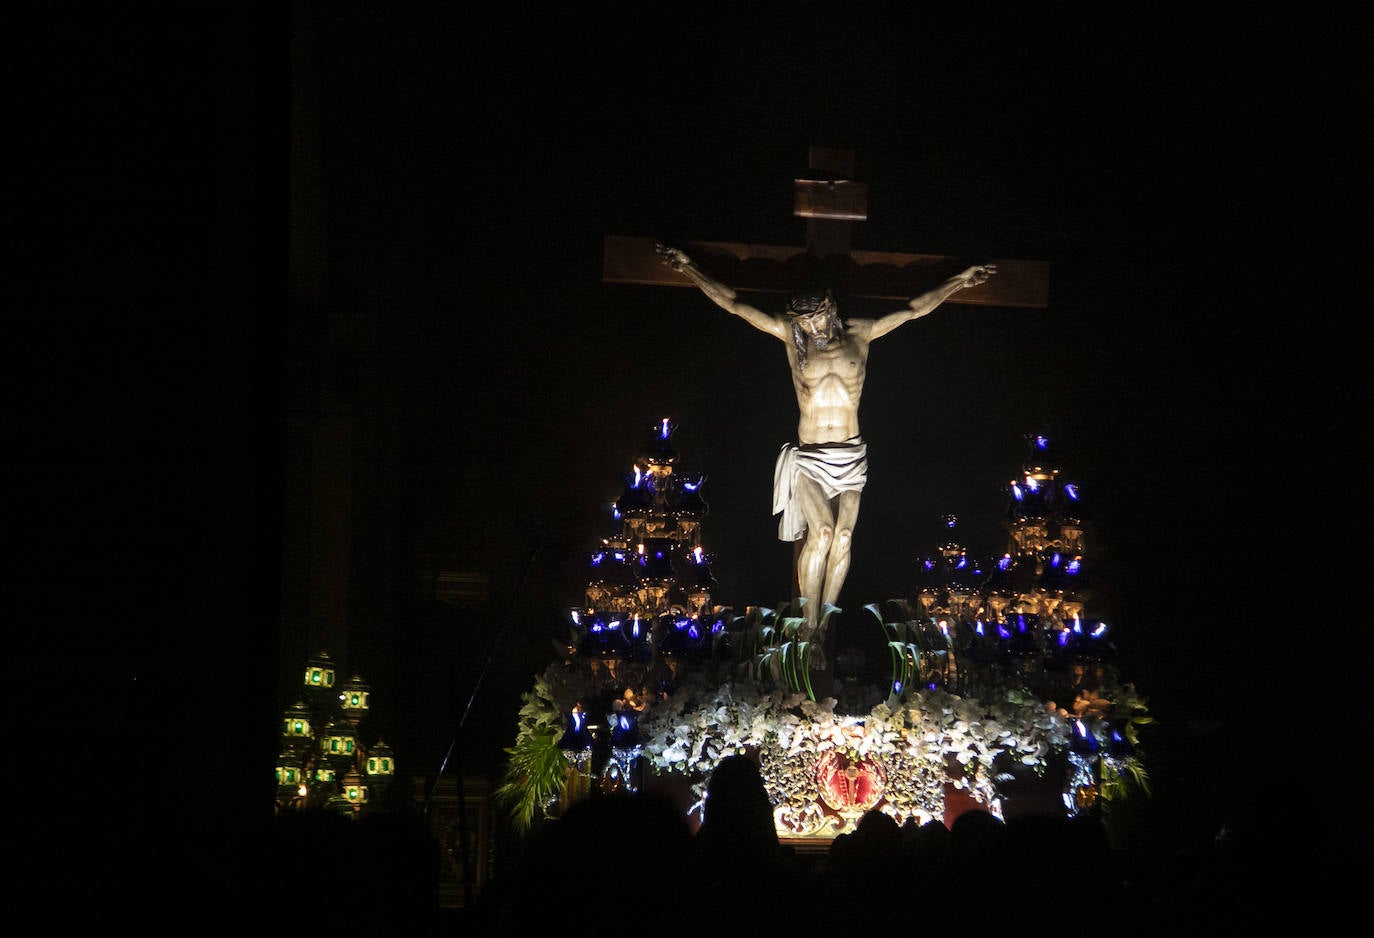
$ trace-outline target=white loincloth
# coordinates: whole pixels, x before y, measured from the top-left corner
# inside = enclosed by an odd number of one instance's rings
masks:
[[[810,444],[802,448],[794,443],[784,444],[776,462],[772,513],[782,515],[779,524],[779,539],[785,541],[797,541],[806,534],[806,522],[795,495],[795,485],[798,474],[803,473],[818,483],[827,497],[832,498],[846,491],[862,491],[865,485],[867,468],[866,445],[858,435],[842,442],[827,444]]]

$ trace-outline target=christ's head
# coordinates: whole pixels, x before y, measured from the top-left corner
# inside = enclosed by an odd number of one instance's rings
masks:
[[[791,325],[793,342],[800,364],[805,366],[808,345],[813,342],[818,349],[825,349],[840,336],[844,329],[831,291],[827,290],[823,293],[802,294],[793,297],[787,306],[786,314]]]

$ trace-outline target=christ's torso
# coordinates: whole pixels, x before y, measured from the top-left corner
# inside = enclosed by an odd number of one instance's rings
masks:
[[[867,343],[846,330],[826,349],[818,349],[813,341],[808,344],[806,365],[800,368],[795,350],[789,344],[787,351],[799,408],[798,442],[802,444],[840,442],[859,435],[858,408],[866,371]]]

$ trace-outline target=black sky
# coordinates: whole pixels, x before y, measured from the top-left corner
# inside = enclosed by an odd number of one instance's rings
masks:
[[[496,594],[516,581],[536,531],[548,537],[518,607],[531,621],[577,601],[576,563],[604,532],[602,515],[652,419],[672,415],[685,462],[709,473],[706,543],[718,556],[719,602],[771,604],[783,598],[787,558],[766,508],[773,456],[796,421],[781,350],[690,290],[601,284],[602,235],[803,244],[789,189],[811,145],[853,147],[872,216],[855,228],[854,247],[1052,262],[1049,310],[946,308],[875,345],[861,419],[873,458],[851,582],[864,602],[902,593],[941,513],[965,517],[971,549],[998,550],[999,486],[1017,467],[1023,432],[1048,428],[1094,505],[1110,620],[1142,688],[1171,718],[1245,726],[1254,689],[1280,681],[1283,622],[1300,603],[1281,585],[1303,579],[1355,509],[1344,485],[1355,445],[1344,431],[1359,352],[1331,326],[1354,309],[1342,285],[1362,262],[1341,220],[1365,191],[1357,133],[1369,99],[1350,24],[1323,13],[1198,16],[1194,7],[1137,12],[1052,4],[937,12],[896,5],[849,11],[803,2],[764,12],[710,4],[666,12],[642,4],[481,17],[447,4],[316,4],[304,22],[283,11],[217,7],[206,20],[64,20],[34,32],[17,81],[31,167],[11,193],[35,235],[11,240],[25,326],[11,346],[11,403],[21,415],[12,469],[27,559],[9,571],[16,620],[36,622],[20,660],[63,658],[120,702],[122,721],[228,715],[225,687],[176,678],[184,663],[242,674],[265,697],[277,679],[283,442],[289,369],[302,340],[288,301],[305,276],[339,318],[355,323],[377,425],[386,428],[375,471],[400,552],[430,538],[488,564]],[[531,673],[545,637],[521,632],[500,664],[511,674]],[[292,95],[310,94],[318,124],[292,123]],[[292,178],[310,216],[291,243]],[[290,64],[309,39],[309,87]],[[156,684],[156,693],[129,692],[129,674]]]

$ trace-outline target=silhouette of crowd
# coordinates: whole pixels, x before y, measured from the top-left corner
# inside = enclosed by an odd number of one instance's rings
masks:
[[[862,816],[853,831],[837,836],[823,852],[801,854],[779,840],[763,779],[749,757],[723,759],[709,780],[700,829],[693,833],[681,805],[654,794],[588,797],[533,833],[513,863],[497,872],[460,916],[464,935],[523,935],[549,928],[566,935],[642,932],[658,936],[767,933],[863,934],[874,928],[950,935],[970,929],[1063,935],[1157,934],[1161,928],[1223,924],[1251,899],[1261,861],[1222,838],[1195,856],[1159,857],[1147,877],[1115,852],[1099,816],[1026,816],[1002,820],[982,809],[965,810],[948,827],[940,821],[900,824],[876,809]],[[416,817],[398,813],[351,821],[330,814],[279,817],[278,844],[290,881],[326,893],[348,895],[352,906],[406,932],[437,926],[437,848]],[[320,866],[321,848],[338,861]]]

